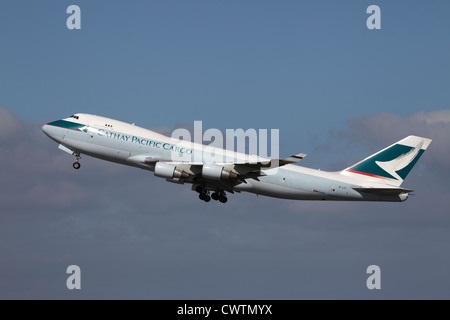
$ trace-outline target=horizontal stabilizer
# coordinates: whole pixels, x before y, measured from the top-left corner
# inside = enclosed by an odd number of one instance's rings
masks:
[[[307,155],[304,153],[297,153],[299,154],[292,155],[292,156],[280,159],[279,160],[280,165],[282,165],[292,163],[296,163],[303,159]]]
[[[363,192],[368,193],[382,195],[395,195],[414,192],[412,190],[401,188],[362,188],[354,187],[353,189],[359,192]]]

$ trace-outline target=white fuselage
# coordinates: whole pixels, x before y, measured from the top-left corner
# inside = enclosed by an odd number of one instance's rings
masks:
[[[86,114],[77,114],[76,116],[52,122],[43,126],[43,131],[53,140],[70,150],[75,154],[85,154],[96,158],[149,170],[154,171],[155,163],[147,159],[171,163],[176,163],[187,168],[187,172],[191,170],[186,164],[197,164],[202,162],[202,155],[208,147],[204,145],[175,139],[159,134],[153,131],[120,121],[98,116]],[[234,186],[229,191],[244,191],[278,198],[308,200],[348,200],[383,201],[403,201],[407,198],[407,194],[385,195],[361,193],[353,189],[354,188],[371,186],[386,187],[386,182],[379,179],[365,177],[360,180],[359,175],[346,172],[327,172],[303,167],[296,165],[289,164],[275,168],[263,169],[264,174],[256,179],[250,178]],[[219,163],[242,162],[263,162],[271,159],[218,149],[214,149],[214,155],[221,155]],[[196,183],[187,179],[176,182],[181,183]],[[215,188],[214,182],[210,188]]]

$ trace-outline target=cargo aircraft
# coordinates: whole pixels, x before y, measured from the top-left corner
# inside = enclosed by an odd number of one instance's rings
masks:
[[[42,128],[45,134],[59,144],[60,149],[76,157],[72,167],[79,170],[81,154],[87,155],[104,160],[152,171],[155,176],[163,178],[167,181],[180,184],[189,183],[203,201],[217,200],[223,203],[227,202],[227,193],[244,192],[285,199],[310,200],[385,201],[394,202],[405,201],[412,190],[401,187],[402,182],[430,144],[431,139],[411,135],[364,159],[340,171],[330,172],[293,165],[307,155],[300,153],[284,158],[274,159],[216,148],[212,150],[209,146],[184,140],[175,139],[135,125],[104,117],[88,114],[78,113],[66,118],[45,124]],[[205,153],[214,154],[213,160],[202,160]]]

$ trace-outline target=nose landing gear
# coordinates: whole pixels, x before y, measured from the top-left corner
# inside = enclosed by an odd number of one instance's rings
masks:
[[[80,162],[79,164],[79,159],[81,158],[79,153],[77,154],[75,154],[75,159],[76,159],[74,163],[73,164],[73,168],[75,169],[79,169],[81,166]]]

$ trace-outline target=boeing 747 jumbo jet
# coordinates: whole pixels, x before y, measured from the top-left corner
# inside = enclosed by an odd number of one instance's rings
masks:
[[[140,127],[120,121],[94,115],[79,113],[64,119],[51,122],[42,127],[44,133],[59,144],[60,149],[76,157],[72,168],[80,169],[79,159],[82,154],[109,161],[153,171],[155,176],[180,184],[188,183],[192,184],[192,189],[199,193],[199,198],[207,202],[213,199],[223,203],[227,201],[226,193],[247,192],[284,199],[315,200],[382,201],[398,202],[406,200],[411,190],[400,187],[403,181],[431,142],[431,139],[411,135],[376,153],[340,171],[329,172],[292,165],[307,155],[300,153],[286,158],[272,159],[239,153],[217,148],[213,150],[216,159],[221,161],[197,161],[211,147],[189,141],[174,139]]]

